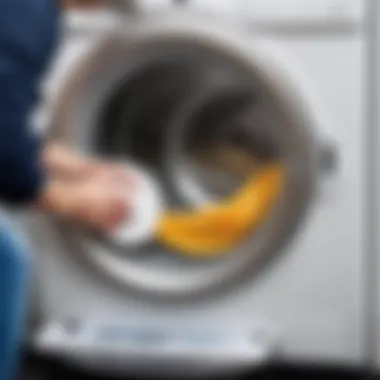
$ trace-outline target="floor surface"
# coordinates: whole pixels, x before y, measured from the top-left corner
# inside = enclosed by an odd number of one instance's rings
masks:
[[[284,379],[297,380],[315,380],[324,379],[343,380],[372,380],[379,377],[374,376],[370,376],[369,371],[363,369],[351,370],[347,370],[336,368],[308,367],[294,367],[274,366],[260,372],[253,371],[242,376],[225,379],[228,380],[245,380],[249,379],[262,380],[280,380]],[[91,376],[87,374],[81,373],[77,370],[68,367],[58,363],[37,358],[26,354],[23,363],[18,380],[111,380],[110,378]],[[132,380],[124,377],[123,379],[117,378],[112,378],[112,380]]]

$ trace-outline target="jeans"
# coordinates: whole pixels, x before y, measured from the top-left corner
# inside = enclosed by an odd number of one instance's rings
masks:
[[[22,241],[12,230],[12,227],[0,218],[0,380],[8,380],[13,379],[16,374],[19,352],[24,330],[24,325],[26,317],[26,306],[29,278],[29,272],[30,262],[27,254],[27,250]]]

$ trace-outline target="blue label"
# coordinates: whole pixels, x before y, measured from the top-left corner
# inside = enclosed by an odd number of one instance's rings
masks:
[[[114,325],[112,326],[102,326],[95,334],[95,340],[100,342],[132,344],[157,345],[168,343],[177,343],[195,346],[193,345],[204,346],[216,346],[222,344],[227,344],[232,341],[224,334],[212,331],[196,331],[190,330],[174,331],[170,331],[162,329],[148,328],[139,328],[128,326],[120,326]]]

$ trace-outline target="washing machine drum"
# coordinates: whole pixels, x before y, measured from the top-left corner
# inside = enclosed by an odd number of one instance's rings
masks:
[[[182,256],[173,250],[155,243],[137,247],[120,245],[108,238],[94,235],[66,226],[59,227],[72,244],[72,251],[115,283],[151,296],[185,299],[224,289],[231,284],[253,275],[271,258],[282,252],[286,241],[293,236],[308,208],[316,178],[316,146],[314,136],[317,126],[311,112],[312,107],[305,99],[306,94],[297,90],[297,77],[292,77],[288,61],[280,54],[263,48],[254,35],[246,36],[209,23],[201,27],[199,20],[168,17],[138,22],[124,30],[119,30],[98,43],[71,74],[59,95],[57,109],[53,119],[52,135],[90,153],[120,160],[132,160],[150,171],[162,188],[168,208],[193,208],[210,201],[222,199],[235,191],[258,166],[274,160],[281,163],[284,173],[281,195],[260,224],[232,249],[208,260]]]

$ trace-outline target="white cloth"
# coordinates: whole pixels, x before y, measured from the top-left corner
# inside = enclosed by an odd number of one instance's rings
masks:
[[[126,170],[132,177],[135,187],[130,198],[127,199],[130,204],[130,211],[125,222],[118,226],[111,234],[110,238],[116,243],[120,245],[140,245],[149,242],[154,236],[158,221],[164,209],[164,199],[159,185],[152,175],[146,170],[140,166],[133,164],[125,164]]]

